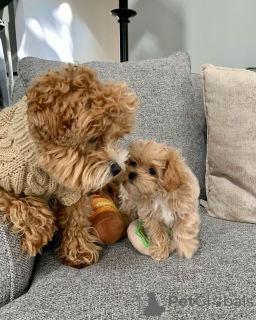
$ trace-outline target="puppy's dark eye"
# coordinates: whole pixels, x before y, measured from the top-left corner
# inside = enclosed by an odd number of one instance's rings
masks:
[[[96,143],[98,140],[98,138],[97,137],[94,137],[92,138],[88,141],[90,144]]]
[[[131,160],[131,162],[130,160],[128,164],[134,167],[135,165],[136,167],[136,162]]]
[[[149,172],[151,175],[155,175],[156,174],[156,170],[155,172],[154,168],[150,168],[149,171]]]

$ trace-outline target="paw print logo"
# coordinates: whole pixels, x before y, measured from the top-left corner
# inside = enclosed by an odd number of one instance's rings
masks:
[[[156,299],[155,293],[151,292],[149,292],[148,294],[147,292],[148,298],[148,304],[144,310],[144,311],[143,315],[148,317],[151,316],[161,316],[161,314],[165,311],[165,307],[159,305]]]

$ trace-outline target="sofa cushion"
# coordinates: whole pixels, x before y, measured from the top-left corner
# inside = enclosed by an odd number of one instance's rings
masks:
[[[192,259],[181,259],[175,251],[166,261],[156,261],[137,252],[127,239],[114,244],[104,246],[99,262],[84,269],[78,270],[63,265],[53,248],[45,248],[42,255],[38,256],[32,284],[27,293],[0,310],[1,320],[20,320],[45,319],[49,320],[64,319],[78,320],[83,319],[97,320],[110,319],[143,319],[179,319],[183,320],[192,319],[202,320],[211,319],[221,319],[244,320],[255,319],[256,309],[255,283],[256,279],[254,253],[256,249],[255,234],[255,225],[221,220],[207,216],[205,210],[200,207],[201,229],[199,236],[200,243],[198,251]],[[157,308],[154,302],[154,298],[165,310]],[[152,317],[156,309],[158,317]],[[146,310],[148,303],[151,307]]]
[[[237,221],[256,223],[256,194],[255,190],[256,180],[256,172],[255,168],[256,160],[256,124],[255,120],[256,114],[256,73],[241,69],[235,69],[216,67],[212,65],[202,65],[202,74],[204,82],[204,92],[205,110],[207,122],[207,161],[206,180],[207,202],[202,202],[211,216]]]
[[[191,80],[190,59],[187,53],[179,51],[167,58],[152,60],[121,63],[111,62],[89,62],[84,65],[97,71],[99,77],[102,81],[106,81],[110,80],[116,82],[126,81],[129,87],[133,88],[140,99],[140,108],[137,118],[138,129],[130,136],[125,139],[127,143],[135,139],[154,139],[159,142],[165,142],[181,149],[183,155],[199,180],[201,188],[201,197],[205,199],[205,187],[204,185],[206,149],[204,139],[205,124],[202,97],[202,92],[201,81],[195,76],[195,88]],[[18,71],[20,77],[23,83],[24,88],[27,89],[31,80],[46,71],[46,69],[60,67],[61,62],[50,61],[34,58],[24,58],[19,62]]]
[[[21,246],[20,237],[14,234],[7,226],[3,225],[4,226],[0,226],[0,307],[8,303],[21,295],[26,292],[29,286],[35,258],[31,258],[29,259],[27,255],[21,255]]]
[[[21,78],[20,79],[19,75],[15,81],[14,85],[13,92],[11,99],[11,105],[13,105],[19,101],[20,100],[21,100],[24,95],[25,91],[26,91],[26,87],[25,87],[23,82]]]

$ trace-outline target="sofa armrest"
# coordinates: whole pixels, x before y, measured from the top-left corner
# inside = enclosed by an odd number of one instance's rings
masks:
[[[18,75],[18,77],[15,81],[14,85],[13,94],[11,98],[11,103],[12,105],[16,103],[21,100],[25,93],[26,89],[20,77]]]
[[[0,307],[1,307],[17,298],[26,292],[29,286],[34,264],[35,258],[28,258],[27,254],[21,255],[21,245],[20,236],[14,234],[7,226],[3,225],[0,228]]]

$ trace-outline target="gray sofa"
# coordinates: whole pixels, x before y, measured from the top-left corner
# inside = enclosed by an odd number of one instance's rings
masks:
[[[8,94],[7,83],[6,71],[4,55],[1,38],[0,39],[0,110],[5,107],[8,106],[9,102],[9,98]]]
[[[199,207],[201,221],[199,250],[191,260],[183,260],[175,252],[165,261],[155,261],[138,253],[126,238],[112,245],[104,245],[99,262],[82,270],[74,269],[63,265],[55,251],[58,239],[47,245],[40,256],[31,259],[20,255],[20,240],[10,232],[7,226],[0,227],[0,320],[31,319],[88,319],[92,320],[127,319],[215,319],[256,319],[256,290],[255,260],[256,238],[255,225],[251,224],[232,222],[209,217],[203,208]],[[99,77],[103,80],[126,81],[129,87],[134,88],[140,99],[140,110],[137,117],[138,128],[132,135],[126,138],[125,143],[138,138],[156,139],[181,148],[184,157],[197,176],[201,187],[201,198],[205,200],[205,187],[204,183],[206,146],[206,127],[203,102],[203,90],[200,74],[191,74],[189,55],[183,52],[178,52],[165,59],[123,63],[90,62],[85,65],[98,71]],[[49,68],[56,68],[61,63],[31,58],[25,58],[19,62],[19,77],[15,85],[13,103],[20,99],[29,85],[30,80]]]

